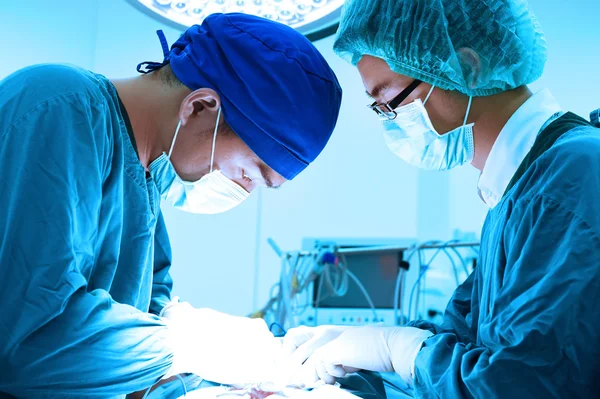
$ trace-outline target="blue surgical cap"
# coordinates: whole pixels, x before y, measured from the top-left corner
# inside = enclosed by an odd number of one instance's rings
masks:
[[[532,82],[541,76],[546,60],[546,45],[540,25],[525,0],[348,0],[344,7],[343,16],[334,46],[336,53],[348,61],[356,65],[365,54],[384,59],[394,72],[432,84],[446,90],[455,90],[471,96],[485,96],[515,88]],[[479,59],[479,66],[472,69],[471,59]]]
[[[236,133],[262,161],[286,179],[291,180],[319,155],[328,141],[336,124],[341,103],[342,91],[334,73],[318,50],[302,35],[288,26],[251,15],[232,13],[228,14],[214,14],[206,18],[201,25],[193,25],[174,43],[168,56],[171,67],[178,79],[191,89],[212,88],[220,95],[225,120]]]

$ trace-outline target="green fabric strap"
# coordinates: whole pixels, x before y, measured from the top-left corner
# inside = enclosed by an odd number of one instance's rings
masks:
[[[515,173],[503,195],[505,195],[518,181],[535,161],[545,152],[554,145],[554,144],[562,135],[575,128],[581,126],[593,126],[592,124],[581,117],[571,112],[567,112],[562,116],[558,118],[547,126],[537,137],[532,148],[520,165]]]

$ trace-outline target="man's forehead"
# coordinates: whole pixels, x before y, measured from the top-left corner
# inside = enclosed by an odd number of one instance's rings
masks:
[[[379,58],[370,56],[364,56],[357,65],[363,81],[367,94],[374,99],[379,99],[384,92],[391,90],[400,91],[407,87],[412,82],[411,78],[398,74],[391,70],[387,62]]]

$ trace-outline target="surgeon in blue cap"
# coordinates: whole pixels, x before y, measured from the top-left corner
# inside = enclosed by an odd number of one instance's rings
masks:
[[[0,397],[34,398],[96,398],[117,397],[149,387],[161,379],[182,373],[193,373],[218,383],[243,384],[265,381],[274,376],[273,365],[279,346],[263,321],[227,315],[208,309],[200,309],[171,298],[171,250],[160,207],[161,200],[183,211],[212,214],[227,211],[242,202],[257,186],[278,187],[297,176],[318,156],[330,138],[338,116],[342,92],[333,71],[311,43],[290,27],[243,14],[215,14],[187,30],[169,50],[162,34],[164,61],[141,63],[137,69],[145,74],[131,79],[115,80],[75,67],[62,65],[36,65],[16,72],[0,82],[0,156],[5,185],[0,198]]]
[[[477,268],[455,292],[440,324],[419,320],[402,327],[371,326],[356,328],[334,326],[306,327],[288,331],[285,343],[299,367],[296,379],[309,385],[320,379],[329,383],[355,369],[396,373],[418,398],[600,398],[600,209],[600,125],[597,111],[591,122],[571,112],[565,112],[547,89],[533,93],[527,86],[542,75],[548,49],[541,28],[526,0],[347,0],[334,48],[338,55],[357,66],[375,114],[381,121],[382,138],[392,152],[404,161],[423,170],[444,171],[469,163],[481,171],[478,187],[481,198],[490,208],[483,228]]]

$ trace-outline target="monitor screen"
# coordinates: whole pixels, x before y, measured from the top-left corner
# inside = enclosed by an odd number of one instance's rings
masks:
[[[365,254],[346,254],[347,267],[361,282],[369,294],[376,308],[393,308],[395,283],[399,272],[399,265],[402,258],[402,252],[374,252]],[[315,280],[313,292],[313,306],[321,308],[370,308],[369,304],[362,291],[354,281],[349,278],[347,291],[345,295],[340,297],[332,296],[325,282],[321,285],[320,294],[318,288],[320,284],[320,279]],[[319,293],[320,298],[316,298]]]

